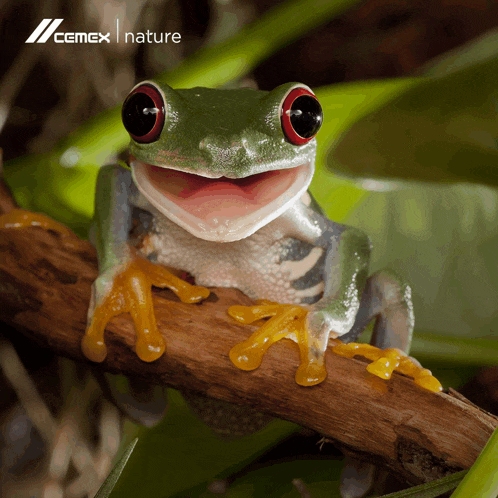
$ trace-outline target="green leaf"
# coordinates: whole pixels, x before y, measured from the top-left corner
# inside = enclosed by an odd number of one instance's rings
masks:
[[[496,498],[498,495],[498,429],[496,429],[481,452],[476,461],[464,478],[459,486],[451,496],[451,498],[471,498],[475,497],[484,498]]]
[[[424,332],[418,329],[414,336],[412,344],[411,353],[420,360],[445,361],[456,362],[463,365],[472,365],[491,366],[498,365],[498,340],[481,338],[469,338],[449,336],[431,332]]]
[[[496,249],[498,242],[498,195],[496,190],[488,187],[469,185],[437,186],[423,184],[396,191],[382,192],[370,192],[347,218],[341,221],[365,231],[371,238],[373,249],[370,269],[372,273],[384,268],[392,268],[409,283],[412,289],[417,330],[432,331],[450,336],[485,337],[492,339],[498,329],[498,315],[495,310],[498,299],[498,267],[496,263]]]
[[[317,168],[310,189],[330,218],[336,221],[342,221],[348,213],[362,201],[368,194],[353,183],[332,175],[323,168],[327,152],[333,145],[343,131],[355,120],[380,106],[416,82],[412,79],[393,80],[358,82],[336,85],[320,88],[315,91],[324,111],[324,122],[317,137],[318,144],[316,162]]]
[[[498,127],[496,74],[498,70],[498,58],[493,58],[438,78],[425,78],[383,107],[355,123],[328,155],[327,164],[331,170],[364,178],[400,178],[406,180],[414,180],[440,182],[470,182],[498,186]]]
[[[124,452],[122,456],[113,468],[107,478],[99,489],[97,493],[94,498],[108,498],[110,495],[125,467],[137,443],[138,439],[139,438],[135,438],[128,446]]]
[[[496,28],[490,30],[466,43],[440,55],[424,64],[421,69],[416,71],[420,74],[431,77],[439,77],[489,59],[495,58],[498,54],[498,31]]]
[[[436,498],[444,493],[453,490],[469,471],[464,470],[434,481],[420,485],[401,491],[384,495],[378,498]]]

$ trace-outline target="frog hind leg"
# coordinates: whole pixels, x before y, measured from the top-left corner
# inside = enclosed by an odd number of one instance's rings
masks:
[[[334,347],[333,352],[340,355],[351,357],[355,355],[361,355],[373,361],[367,368],[370,373],[387,380],[395,370],[412,377],[417,385],[434,392],[442,391],[441,383],[426,369],[422,368],[418,361],[408,356],[411,343],[414,325],[414,318],[410,287],[401,281],[395,273],[388,270],[382,270],[369,277],[362,296],[360,307],[354,324],[350,331],[341,337],[342,344]],[[373,318],[376,319],[371,344],[360,344],[354,342]]]
[[[372,488],[375,482],[376,466],[370,463],[358,460],[349,456],[345,456],[344,466],[341,473],[340,486],[340,493],[343,498],[361,498],[367,495]]]
[[[411,342],[414,324],[413,306],[411,300],[411,288],[402,282],[397,275],[388,270],[381,270],[368,278],[362,295],[361,302],[354,325],[349,332],[341,337],[341,341],[345,343],[354,342],[372,320],[376,318],[371,344],[376,347],[383,349],[388,348],[398,348],[408,354]]]
[[[168,406],[167,399],[167,390],[165,386],[154,385],[145,380],[107,372],[95,369],[94,374],[105,396],[119,408],[123,414],[135,422],[148,428],[154,427],[163,419],[167,411]]]
[[[367,346],[354,343],[370,322],[375,318],[374,330],[371,343],[375,348],[397,348],[408,354],[414,324],[413,309],[411,303],[410,288],[405,284],[393,273],[383,270],[369,277],[362,295],[360,307],[354,324],[351,330],[341,337],[341,342],[348,343],[333,349],[336,353],[342,347],[351,348]],[[340,493],[343,498],[360,498],[367,495],[375,483],[376,469],[375,465],[346,456],[340,479]]]
[[[404,283],[391,271],[383,270],[368,278],[361,296],[361,302],[353,325],[350,331],[340,337],[342,342],[347,343],[334,347],[333,352],[351,357],[357,353],[375,361],[367,367],[368,371],[384,379],[389,379],[395,364],[404,353],[408,353],[412,336],[414,321],[410,287]],[[233,306],[227,312],[241,323],[252,323],[256,320],[265,317],[273,317],[248,339],[234,347],[230,353],[230,358],[235,365],[244,370],[252,370],[260,365],[263,355],[271,344],[284,337],[293,338],[299,344],[301,360],[296,376],[296,382],[302,385],[308,386],[320,383],[325,377],[324,354],[327,344],[327,336],[309,336],[304,324],[306,313],[305,309],[297,305],[282,305],[275,303],[262,302],[258,305],[250,307]],[[372,345],[358,344],[354,342],[374,318],[376,319]],[[411,362],[403,361],[406,373],[416,373],[420,366],[416,360]],[[387,348],[385,356],[381,350]]]

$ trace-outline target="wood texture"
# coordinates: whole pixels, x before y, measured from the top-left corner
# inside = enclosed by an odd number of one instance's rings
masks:
[[[239,290],[214,288],[210,297],[202,303],[191,305],[183,304],[169,291],[153,291],[158,325],[167,342],[167,352],[154,363],[145,363],[138,359],[133,350],[135,335],[132,321],[126,314],[112,320],[105,333],[109,356],[101,365],[102,369],[141,377],[151,382],[187,389],[237,404],[242,404],[313,429],[326,436],[346,452],[396,471],[413,483],[432,480],[471,466],[492,432],[498,425],[497,418],[473,405],[455,393],[434,394],[418,387],[410,379],[395,373],[390,381],[383,381],[366,373],[364,360],[343,358],[329,352],[326,357],[328,377],[321,385],[302,388],[293,381],[298,362],[298,347],[289,341],[281,341],[269,349],[260,368],[252,372],[240,371],[231,364],[227,354],[232,346],[248,337],[255,327],[239,325],[226,314],[227,307],[234,304],[252,304]],[[91,284],[98,274],[94,249],[86,241],[64,238],[52,232],[34,228],[0,230],[0,318],[45,348],[81,362],[89,362],[81,353],[80,342],[84,332]],[[8,208],[9,203],[4,200],[0,205]],[[7,194],[0,186],[0,196]]]

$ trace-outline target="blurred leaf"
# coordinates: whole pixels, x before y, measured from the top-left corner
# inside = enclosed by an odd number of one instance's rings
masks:
[[[136,445],[138,438],[135,438],[128,446],[122,456],[113,468],[108,476],[98,491],[94,498],[108,498],[115,485],[124,469]]]
[[[169,390],[168,397],[170,406],[166,418],[155,428],[148,430],[143,429],[138,443],[122,475],[112,493],[112,498],[136,498],[138,489],[140,496],[167,497],[179,493],[183,496],[188,496],[184,491],[196,486],[206,489],[207,484],[213,480],[225,478],[244,467],[251,461],[267,449],[296,430],[297,426],[288,422],[276,420],[260,431],[252,435],[234,440],[222,440],[192,414],[183,401],[179,393]]]
[[[493,188],[468,185],[441,186],[423,185],[397,191],[383,192],[370,192],[343,221],[364,231],[371,237],[372,245],[371,273],[387,267],[394,270],[412,286],[416,324],[416,330],[430,330],[438,333],[471,337],[495,337],[498,329],[498,266],[496,262],[496,249],[498,245],[498,192]]]
[[[175,88],[198,86],[216,87],[242,77],[277,50],[304,34],[313,28],[322,24],[359,2],[359,0],[291,0],[283,3],[275,7],[263,15],[255,22],[245,27],[233,37],[215,46],[199,50],[171,74],[162,75],[158,79]]]
[[[384,495],[378,498],[436,498],[449,491],[453,490],[463,478],[468,471],[464,470],[431,482],[420,485],[401,491]]]
[[[353,125],[327,157],[327,166],[335,171],[364,178],[389,178],[398,177],[402,179],[441,182],[468,182],[498,185],[498,90],[496,86],[496,76],[498,69],[498,59],[494,58],[435,79],[424,79],[380,109],[370,114]]]
[[[423,332],[417,329],[413,339],[411,353],[419,359],[456,362],[462,365],[470,365],[491,366],[498,365],[498,340],[479,338],[472,338],[454,337],[428,332]]]
[[[121,123],[119,106],[105,111],[82,125],[68,137],[60,141],[50,154],[33,155],[9,161],[5,165],[5,178],[20,205],[27,209],[44,212],[75,229],[81,234],[92,215],[95,184],[98,168],[102,165],[116,160],[116,153],[125,149],[129,141],[129,137]],[[174,88],[198,86],[216,87],[241,77],[253,69],[258,63],[283,46],[355,4],[359,0],[292,0],[279,5],[229,39],[217,45],[200,50],[174,70],[157,77],[158,81],[164,81]]]
[[[451,497],[452,498],[471,498],[475,497],[484,498],[496,498],[498,495],[498,428],[493,433],[482,451],[475,462]]]
[[[324,122],[317,137],[318,144],[316,162],[317,168],[310,189],[330,218],[336,221],[342,221],[347,214],[362,200],[366,197],[367,193],[350,181],[332,175],[323,168],[327,152],[333,145],[340,135],[353,121],[377,108],[407,88],[415,84],[416,80],[408,79],[356,82],[319,88],[315,92],[322,106],[324,113]]]
[[[498,30],[494,28],[462,45],[439,56],[431,60],[420,68],[416,73],[430,77],[439,77],[489,59],[495,58],[498,54]]]
[[[454,362],[447,358],[442,363],[441,361],[427,360],[422,356],[413,355],[419,360],[423,366],[431,371],[433,376],[437,378],[443,387],[445,389],[452,388],[458,390],[473,379],[482,367],[475,365],[462,364],[455,360]]]

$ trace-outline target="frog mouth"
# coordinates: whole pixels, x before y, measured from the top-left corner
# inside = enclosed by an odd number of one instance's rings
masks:
[[[313,176],[314,164],[310,162],[292,168],[269,171],[241,178],[230,178],[224,177],[214,178],[145,163],[132,158],[130,162],[135,183],[140,191],[151,204],[165,216],[199,238],[221,242],[229,242],[245,238],[280,215],[299,197],[305,192]]]

